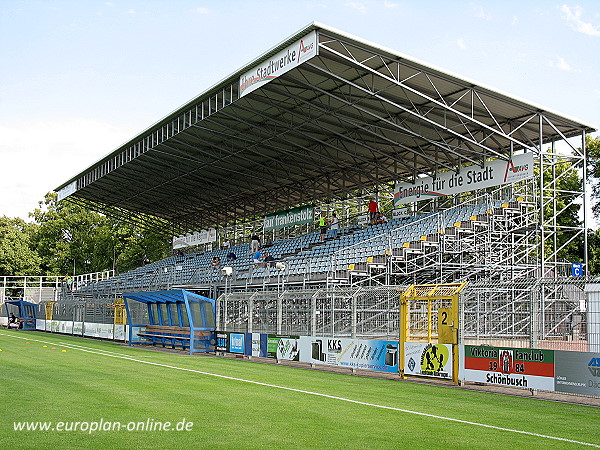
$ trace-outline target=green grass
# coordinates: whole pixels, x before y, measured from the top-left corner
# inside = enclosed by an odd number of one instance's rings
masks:
[[[135,359],[341,397],[358,401],[590,443],[600,444],[600,412],[598,408],[396,381],[360,377],[235,360],[153,352],[139,347],[129,348],[113,343],[32,332],[1,331],[0,339],[0,379],[1,385],[0,448],[246,448],[538,448],[576,448],[576,444],[386,409],[303,393],[85,352],[61,345],[49,345],[35,340],[81,346],[128,355]],[[13,422],[97,422],[101,420],[121,423],[153,421],[192,422],[191,431],[98,431],[91,433],[79,431],[14,431]],[[14,337],[28,337],[29,341]]]

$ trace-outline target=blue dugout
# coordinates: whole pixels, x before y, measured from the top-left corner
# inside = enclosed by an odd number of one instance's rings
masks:
[[[36,317],[39,305],[22,300],[9,301],[5,302],[6,315],[9,319],[11,311],[14,313],[15,306],[17,311],[16,317],[22,325],[18,328],[25,330],[36,330]]]
[[[123,295],[127,316],[129,345],[147,343],[149,339],[153,344],[157,342],[164,345],[166,341],[172,343],[174,348],[177,343],[184,349],[189,345],[189,353],[214,351],[216,305],[214,300],[185,290],[180,289],[148,292],[127,293]],[[147,309],[147,323],[136,323],[132,320],[131,302],[140,302],[145,304]],[[143,335],[147,340],[142,340]]]

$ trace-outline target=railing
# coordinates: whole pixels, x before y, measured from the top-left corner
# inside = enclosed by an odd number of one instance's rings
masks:
[[[76,275],[71,278],[66,277],[66,278],[62,280],[68,284],[70,280],[72,290],[77,290],[89,284],[95,283],[106,280],[115,276],[115,270],[108,270],[106,271],[98,272]]]
[[[471,215],[476,215],[493,208],[499,202],[506,202],[507,192],[506,187],[502,187],[490,192],[473,198],[440,212],[423,214],[423,218],[408,218],[409,222],[388,231],[348,246],[336,251],[331,255],[328,276],[328,280],[336,280],[336,274],[348,270],[349,262],[355,263],[367,261],[364,255],[365,249],[369,249],[369,256],[379,255],[385,258],[387,264],[395,248],[402,247],[404,243],[418,242],[423,235],[430,235],[437,234],[447,227],[451,227],[455,222],[467,220]],[[362,280],[369,280],[373,277],[366,277]],[[472,210],[465,210],[469,207],[475,208]],[[476,211],[476,207],[480,207],[481,211]],[[416,265],[414,270],[420,269]]]

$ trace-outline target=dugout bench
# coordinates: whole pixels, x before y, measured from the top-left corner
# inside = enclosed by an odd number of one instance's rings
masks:
[[[123,295],[127,316],[129,345],[142,344],[169,346],[173,348],[181,347],[182,351],[188,349],[190,354],[201,352],[211,352],[215,350],[215,300],[184,290],[171,290],[148,292],[127,293]]]
[[[165,347],[169,342],[174,350],[178,342],[183,350],[190,346],[191,336],[191,327],[155,325],[147,325],[144,330],[137,333],[137,335],[150,341],[153,346],[158,343]],[[210,341],[214,339],[212,331],[194,331],[194,339],[196,343],[196,347],[210,347]]]

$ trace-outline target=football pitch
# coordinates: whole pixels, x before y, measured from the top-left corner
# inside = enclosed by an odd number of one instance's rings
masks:
[[[0,444],[1,448],[258,448],[419,448],[555,448],[600,447],[600,412],[599,408],[390,380],[361,377],[222,358],[190,356],[183,353],[163,353],[101,341],[35,332],[0,331],[0,379],[1,385]]]

